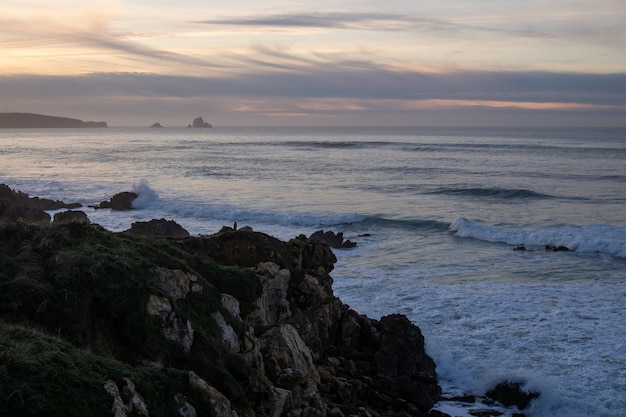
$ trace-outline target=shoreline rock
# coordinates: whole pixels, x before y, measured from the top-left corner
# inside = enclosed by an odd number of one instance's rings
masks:
[[[172,410],[200,415],[214,414],[235,417],[272,416],[322,416],[427,417],[441,397],[434,360],[426,354],[422,332],[401,313],[374,320],[351,309],[333,294],[331,273],[337,260],[328,244],[302,235],[286,242],[255,231],[225,227],[214,235],[162,239],[125,232],[114,233],[84,221],[59,221],[48,225],[0,224],[0,350],[9,378],[0,379],[0,391],[17,393],[0,400],[0,409],[12,409],[14,416],[32,415],[31,406],[46,405],[66,414],[109,416],[116,410],[143,415],[169,415]],[[171,225],[163,219],[147,223],[157,229]],[[25,359],[34,366],[24,369]]]
[[[0,184],[0,222],[14,222],[18,221],[37,222],[48,222],[52,219],[46,210],[73,209],[81,207],[81,203],[66,203],[62,201],[56,200],[45,199],[37,197],[31,197],[25,193],[11,189],[10,187],[4,184]]]
[[[116,194],[107,201],[102,201],[99,205],[89,206],[92,208],[99,209],[103,209],[107,208],[120,211],[130,210],[134,209],[133,204],[134,200],[138,197],[138,194],[133,192],[121,192]]]
[[[29,113],[0,113],[0,128],[104,128],[108,127],[106,122],[83,121],[78,119]]]

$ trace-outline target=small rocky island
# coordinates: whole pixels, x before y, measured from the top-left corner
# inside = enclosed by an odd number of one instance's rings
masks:
[[[103,128],[107,127],[107,123],[103,121],[98,122],[86,121],[65,117],[61,117],[29,113],[0,113],[0,128]]]
[[[213,124],[204,121],[202,117],[198,117],[193,120],[192,124],[187,125],[190,128],[211,128]]]

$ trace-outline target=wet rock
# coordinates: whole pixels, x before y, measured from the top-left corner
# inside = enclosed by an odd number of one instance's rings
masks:
[[[121,211],[133,209],[132,203],[138,196],[138,194],[131,192],[120,192],[107,201],[103,201],[98,205],[90,207],[97,209],[101,209],[108,208],[113,210],[117,210]]]
[[[33,222],[50,222],[50,216],[44,211],[48,210],[71,209],[81,207],[80,203],[67,203],[57,200],[52,200],[35,197],[31,197],[27,194],[22,192],[16,191],[4,184],[0,184],[0,221],[9,222],[14,222],[19,220]]]
[[[524,410],[532,400],[539,397],[541,393],[535,392],[525,392],[522,388],[521,382],[505,381],[497,384],[493,389],[489,390],[486,394],[487,397],[499,402],[508,407],[513,406],[517,406],[519,410]]]
[[[333,248],[339,249],[344,248],[349,248],[356,247],[357,243],[346,240],[343,239],[343,233],[341,232],[335,233],[331,231],[326,231],[320,230],[313,233],[308,239],[313,240],[324,242]]]
[[[497,417],[503,415],[504,413],[500,411],[492,409],[476,409],[472,410],[467,411],[471,416],[478,417]]]
[[[550,251],[570,251],[570,249],[564,246],[549,245],[545,245],[545,250]]]

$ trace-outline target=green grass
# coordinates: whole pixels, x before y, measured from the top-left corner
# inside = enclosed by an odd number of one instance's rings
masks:
[[[217,326],[210,314],[221,308],[220,293],[227,293],[239,298],[243,313],[250,310],[261,289],[258,279],[251,271],[227,260],[237,248],[232,242],[234,235],[220,235],[179,240],[112,233],[96,225],[70,223],[58,225],[10,224],[0,225],[0,391],[0,416],[4,410],[16,410],[11,415],[110,415],[111,402],[101,387],[108,378],[123,386],[122,376],[130,377],[150,406],[160,411],[154,415],[169,415],[175,389],[186,390],[187,370],[192,370],[227,396],[235,406],[246,408],[248,404],[244,388],[252,371],[242,357],[231,352],[222,344]],[[155,266],[181,270],[196,275],[203,290],[201,294],[192,293],[172,304],[177,316],[192,323],[195,333],[191,353],[185,353],[181,347],[161,335],[161,319],[148,314],[146,307],[151,294],[164,296],[152,271]],[[286,249],[282,243],[261,233],[246,236],[254,253],[251,262]],[[145,362],[160,362],[164,368],[141,368]],[[185,390],[187,396],[196,395]]]
[[[148,405],[150,414],[156,416],[176,416],[174,396],[181,392],[201,415],[214,416],[210,401],[188,383],[188,372],[180,369],[135,367],[79,349],[66,342],[33,329],[0,323],[0,410],[2,415],[21,416],[111,416],[112,398],[103,390],[104,383],[108,380],[115,381],[121,391],[125,385],[122,377],[128,377],[134,382],[137,391],[145,400]]]

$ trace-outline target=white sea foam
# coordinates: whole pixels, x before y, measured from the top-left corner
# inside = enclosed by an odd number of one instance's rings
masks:
[[[574,251],[585,253],[601,253],[621,257],[626,257],[626,227],[606,225],[585,225],[581,226],[565,225],[536,229],[498,227],[458,217],[450,226],[450,230],[460,237],[477,239],[490,242],[506,243],[512,245],[522,245],[530,247],[543,247],[547,245],[562,246]]]
[[[133,208],[137,209],[141,209],[146,208],[158,201],[159,197],[156,191],[150,187],[146,180],[143,180],[133,185],[133,190],[138,196],[132,203]]]

